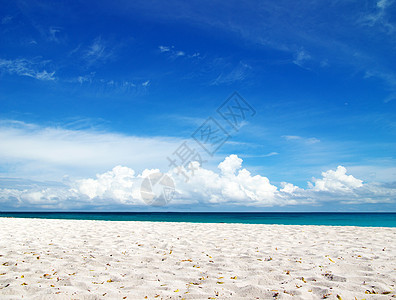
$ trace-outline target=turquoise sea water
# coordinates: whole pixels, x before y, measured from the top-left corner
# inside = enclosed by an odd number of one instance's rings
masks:
[[[154,221],[177,222],[223,223],[267,224],[306,225],[326,225],[349,226],[389,227],[396,227],[396,213],[273,213],[275,212],[267,213],[200,213],[196,212],[192,213],[174,212],[0,212],[0,217],[29,218],[60,219],[95,220],[120,221]]]

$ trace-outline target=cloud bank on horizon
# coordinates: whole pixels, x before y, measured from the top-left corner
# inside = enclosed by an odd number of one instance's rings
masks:
[[[246,169],[242,167],[242,159],[235,155],[229,155],[218,166],[218,171],[209,170],[200,166],[198,162],[193,163],[194,172],[187,182],[177,167],[165,173],[175,182],[175,193],[168,207],[188,207],[194,205],[203,204],[219,208],[231,205],[246,207],[266,207],[308,204],[319,205],[323,202],[329,202],[349,204],[374,203],[392,203],[396,194],[396,189],[382,184],[368,183],[347,174],[347,169],[339,165],[336,170],[330,170],[323,172],[321,178],[313,178],[306,189],[301,188],[290,183],[282,182],[281,187],[274,186],[267,177],[259,175],[253,175]],[[145,202],[141,194],[141,184],[143,179],[154,173],[160,172],[160,169],[145,169],[141,174],[137,174],[133,169],[123,166],[116,166],[111,170],[101,174],[97,174],[95,178],[88,178],[65,181],[57,186],[39,186],[32,184],[27,188],[0,188],[0,203],[11,208],[16,208],[34,207],[40,209],[76,209],[90,207],[110,208],[115,205],[120,205],[125,207],[144,206]]]
[[[295,207],[306,205],[321,207],[324,203],[343,204],[391,204],[395,202],[396,188],[393,183],[366,182],[347,173],[347,169],[342,166],[322,172],[321,178],[312,178],[305,188],[283,180],[276,186],[266,176],[254,175],[248,169],[242,167],[243,160],[235,154],[228,155],[214,168],[194,162],[188,167],[177,167],[169,169],[168,164],[162,164],[158,159],[173,151],[180,143],[182,139],[166,137],[150,137],[144,138],[92,130],[74,130],[57,127],[46,127],[15,121],[0,121],[0,161],[3,166],[7,165],[11,166],[6,172],[14,177],[0,177],[0,206],[8,210],[19,209],[48,209],[53,210],[104,209],[121,208],[128,209],[147,206],[141,194],[141,186],[143,179],[154,173],[162,172],[171,177],[175,185],[175,193],[167,207],[180,209],[205,207],[223,209],[230,207],[260,208],[269,207]],[[82,175],[96,173],[95,177]],[[134,168],[122,166],[126,163]],[[189,174],[188,179],[181,174]],[[96,172],[106,168],[105,172]],[[293,141],[302,139],[294,137]],[[153,167],[147,168],[149,162]],[[143,171],[137,173],[136,168]]]

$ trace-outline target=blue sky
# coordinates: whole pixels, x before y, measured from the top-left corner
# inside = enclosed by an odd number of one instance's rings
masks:
[[[114,191],[92,193],[82,205],[76,199],[87,197],[81,190],[81,180],[97,180],[96,185],[104,184],[97,175],[110,173],[118,181],[116,166],[125,166],[140,175],[145,169],[169,170],[167,157],[184,141],[201,151],[190,135],[209,117],[216,118],[232,137],[201,167],[220,176],[217,198],[207,202],[208,194],[192,196],[192,187],[185,187],[169,210],[357,210],[396,210],[395,123],[396,101],[396,0],[374,1],[318,1],[298,3],[291,1],[190,1],[186,3],[179,1],[80,1],[0,1],[0,131],[2,142],[0,149],[0,206],[7,210],[39,209],[115,209],[130,210],[149,209],[134,198],[120,200]],[[260,194],[260,187],[227,177],[217,166],[233,153],[241,158],[252,179],[256,175],[267,178],[276,189],[276,201]],[[255,115],[246,119],[237,132],[221,120],[216,110],[236,90],[256,111]],[[296,192],[281,195],[282,181],[304,189],[303,195]],[[346,168],[346,174],[327,177],[322,172],[335,171],[339,165]],[[241,189],[229,195],[223,181],[232,182]],[[249,193],[237,196],[240,191],[250,191],[254,200],[243,202]],[[361,187],[357,181],[348,186],[347,175],[363,182]],[[307,182],[318,183],[315,195],[307,194],[314,191]],[[202,181],[192,182],[204,188]],[[319,188],[321,180],[328,183]]]

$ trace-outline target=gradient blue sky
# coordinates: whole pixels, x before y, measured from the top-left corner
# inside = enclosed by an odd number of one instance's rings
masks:
[[[148,168],[168,169],[166,157],[184,140],[188,140],[193,132],[210,116],[216,117],[216,108],[237,90],[256,111],[256,115],[248,119],[238,132],[231,132],[232,138],[212,157],[207,157],[206,169],[217,171],[217,166],[227,156],[234,154],[243,159],[243,166],[253,174],[267,177],[273,185],[280,187],[283,181],[307,189],[307,182],[340,165],[347,169],[347,174],[378,187],[386,187],[387,200],[382,200],[374,195],[366,197],[373,200],[346,204],[341,201],[326,201],[320,204],[274,205],[256,210],[396,210],[395,197],[396,176],[395,153],[396,71],[396,1],[280,1],[116,1],[0,1],[0,130],[2,139],[0,149],[0,189],[27,190],[40,185],[65,184],[65,179],[93,178],[110,170],[117,165],[123,165],[139,173]],[[4,209],[58,209],[64,206],[46,206],[44,198],[36,204],[5,193],[0,202]],[[125,149],[108,148],[86,165],[90,151],[96,152],[91,140],[107,143],[109,138],[117,140],[114,145]],[[248,209],[243,205],[231,204],[226,208],[198,202],[195,210]],[[111,202],[105,209],[136,209]],[[66,140],[69,148],[63,153],[57,146]],[[85,209],[96,209],[92,203],[81,207]],[[80,156],[82,147],[87,151],[86,156]]]

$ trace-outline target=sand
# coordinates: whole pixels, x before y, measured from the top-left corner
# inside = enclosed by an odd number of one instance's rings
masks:
[[[0,299],[107,299],[330,299],[396,299],[396,228],[380,228],[337,226],[309,226],[179,223],[151,222],[121,222],[77,220],[51,220],[0,218]]]

